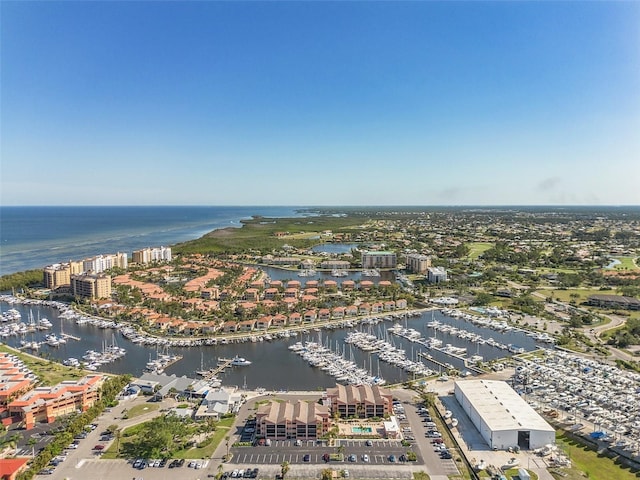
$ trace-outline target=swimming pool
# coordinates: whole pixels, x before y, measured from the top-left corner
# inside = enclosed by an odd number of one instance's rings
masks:
[[[371,427],[365,427],[358,426],[354,427],[350,427],[353,434],[371,434],[373,431]]]

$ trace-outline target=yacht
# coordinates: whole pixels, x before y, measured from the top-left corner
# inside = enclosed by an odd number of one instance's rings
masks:
[[[231,363],[231,365],[236,366],[246,366],[251,365],[252,362],[242,357],[237,356],[235,357],[234,357]]]

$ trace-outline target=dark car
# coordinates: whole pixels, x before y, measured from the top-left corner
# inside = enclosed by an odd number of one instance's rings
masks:
[[[452,457],[451,453],[447,452],[442,452],[440,455],[441,458],[444,459],[452,459]]]
[[[368,446],[372,446],[373,444],[372,440],[366,440],[365,445]]]
[[[392,455],[389,456],[389,462],[394,463],[396,462],[396,456],[392,454]]]
[[[310,458],[310,454],[305,454],[303,457],[303,461],[306,462],[310,462],[311,456]]]
[[[330,455],[328,453],[324,453],[326,454],[323,454],[322,458],[325,462],[329,462],[330,460]]]

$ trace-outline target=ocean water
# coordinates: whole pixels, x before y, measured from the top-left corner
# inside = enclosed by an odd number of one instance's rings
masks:
[[[133,250],[153,246],[167,246],[197,238],[213,230],[228,227],[241,227],[240,220],[256,215],[268,217],[291,217],[301,215],[301,207],[227,206],[113,206],[15,207],[1,206],[0,211],[0,275],[31,269],[37,269],[53,263],[75,260],[106,253],[125,252],[130,256]]]

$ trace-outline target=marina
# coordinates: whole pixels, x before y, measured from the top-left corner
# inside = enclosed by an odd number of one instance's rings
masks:
[[[308,362],[288,348],[296,343],[315,342],[323,346],[331,345],[331,350],[345,360],[354,362],[363,377],[378,377],[377,382],[398,383],[432,373],[437,374],[450,367],[462,371],[471,369],[466,366],[474,355],[480,355],[486,361],[510,355],[509,351],[484,342],[475,342],[441,330],[435,334],[446,344],[468,351],[467,357],[457,356],[438,349],[430,349],[408,338],[386,333],[387,329],[397,325],[417,331],[423,339],[434,335],[429,323],[434,320],[487,339],[493,338],[496,343],[517,345],[529,352],[537,347],[536,340],[524,332],[515,330],[493,330],[490,325],[477,325],[467,319],[445,315],[439,311],[416,313],[415,316],[401,315],[362,318],[341,322],[322,329],[310,327],[267,333],[258,333],[241,338],[212,338],[195,341],[185,338],[165,339],[145,336],[129,325],[75,313],[65,304],[35,302],[7,304],[5,300],[1,305],[3,312],[13,308],[26,319],[32,309],[35,316],[48,318],[52,324],[51,331],[58,332],[62,328],[65,334],[83,339],[52,347],[43,343],[36,353],[61,362],[73,358],[81,362],[87,350],[101,351],[104,343],[111,344],[115,335],[119,346],[126,350],[126,356],[115,359],[110,363],[95,366],[98,371],[141,375],[149,361],[157,357],[158,350],[167,355],[175,355],[176,360],[161,367],[165,373],[195,377],[197,371],[209,370],[218,366],[218,358],[232,359],[237,356],[250,360],[252,364],[238,368],[226,368],[217,374],[224,385],[246,385],[250,388],[264,388],[277,390],[325,388],[336,384],[336,378],[327,371],[310,366]],[[362,332],[382,339],[392,337],[394,347],[404,351],[405,360],[419,363],[413,367],[423,369],[415,372],[381,358],[376,354],[348,344],[347,337],[351,332]],[[20,349],[20,339],[44,343],[44,331],[37,331],[24,336],[10,336],[3,339],[5,343]],[[287,375],[280,375],[273,365],[286,365]],[[154,339],[149,344],[146,339]]]

